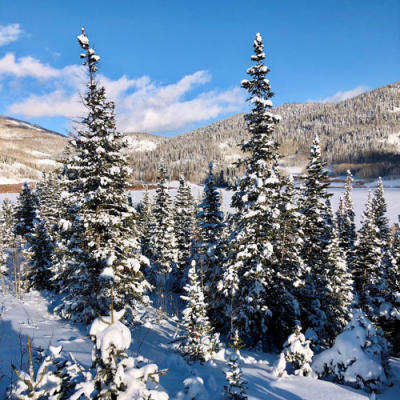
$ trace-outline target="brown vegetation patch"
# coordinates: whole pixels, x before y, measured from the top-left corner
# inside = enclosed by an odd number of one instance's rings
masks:
[[[0,193],[20,193],[22,189],[23,183],[19,183],[15,184],[0,184]],[[33,182],[28,182],[30,187],[33,188],[35,187],[35,183]]]

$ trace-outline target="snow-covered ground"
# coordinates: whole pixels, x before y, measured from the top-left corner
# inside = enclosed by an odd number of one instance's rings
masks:
[[[27,361],[26,344],[27,334],[33,339],[33,346],[46,348],[50,343],[54,346],[63,345],[63,352],[72,352],[85,367],[90,364],[91,343],[87,336],[88,329],[83,326],[76,326],[60,319],[52,313],[49,301],[37,292],[32,292],[19,300],[10,295],[0,295],[0,377],[0,399],[6,399],[5,390],[11,378],[16,379],[11,370],[11,362],[18,368],[26,368]],[[226,383],[223,371],[226,367],[224,350],[217,354],[216,359],[201,365],[197,363],[190,365],[177,353],[172,350],[170,344],[176,330],[176,323],[171,319],[156,320],[157,311],[149,307],[147,311],[148,319],[145,324],[132,330],[132,344],[130,348],[131,355],[136,356],[138,353],[153,362],[157,363],[160,368],[168,368],[167,374],[160,377],[160,383],[172,399],[176,399],[183,386],[182,381],[187,378],[197,376],[204,380],[204,396],[197,399],[218,400]],[[317,379],[293,376],[278,379],[272,375],[272,366],[278,355],[242,350],[242,366],[245,378],[248,382],[248,390],[249,400],[302,400],[340,400],[360,400],[369,398],[365,392],[348,387]],[[396,384],[376,397],[382,400],[398,400],[400,396],[400,360],[396,359],[392,361]]]

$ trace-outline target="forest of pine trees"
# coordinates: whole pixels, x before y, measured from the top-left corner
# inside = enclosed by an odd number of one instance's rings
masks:
[[[240,83],[248,93],[251,108],[245,119],[250,135],[241,145],[243,156],[236,165],[245,174],[235,183],[231,215],[223,214],[217,179],[211,162],[202,197],[195,201],[189,184],[182,175],[174,202],[169,191],[166,168],[159,159],[158,182],[154,199],[147,190],[140,205],[132,205],[125,189],[130,168],[123,152],[126,144],[116,128],[114,104],[107,100],[106,92],[96,79],[99,57],[91,47],[84,29],[78,38],[89,79],[83,101],[88,112],[71,139],[62,169],[55,174],[44,174],[35,191],[25,184],[15,206],[5,200],[0,212],[0,272],[4,285],[17,277],[22,290],[44,290],[60,295],[62,300],[54,310],[65,319],[92,324],[91,337],[98,343],[93,353],[93,370],[85,375],[86,384],[77,385],[77,393],[85,394],[88,387],[97,389],[98,399],[118,398],[118,393],[130,390],[152,391],[141,378],[132,390],[121,375],[133,376],[141,366],[124,352],[130,345],[129,325],[139,321],[138,307],[154,301],[168,314],[176,310],[182,327],[177,348],[189,362],[209,360],[227,337],[233,338],[234,354],[230,357],[225,396],[231,399],[247,399],[238,356],[241,344],[263,350],[282,352],[276,375],[281,375],[289,363],[296,374],[309,375],[311,355],[329,349],[342,332],[370,319],[383,341],[383,332],[395,352],[399,351],[400,303],[400,229],[397,225],[393,236],[386,215],[386,206],[382,181],[369,197],[360,231],[356,231],[352,198],[352,173],[348,171],[345,190],[336,214],[332,210],[319,138],[316,134],[311,145],[306,172],[299,185],[281,173],[279,163],[280,156],[274,133],[282,119],[271,111],[273,94],[269,80],[262,37],[257,33],[247,79]],[[118,332],[123,342],[114,342],[102,352],[101,343],[109,332]],[[10,269],[12,255],[17,251],[24,255],[18,272]]]

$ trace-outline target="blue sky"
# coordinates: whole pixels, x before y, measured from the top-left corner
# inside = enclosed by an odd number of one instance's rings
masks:
[[[259,31],[263,36],[267,57],[266,63],[271,69],[269,76],[275,96],[274,104],[311,101],[335,101],[399,80],[400,50],[400,0],[292,0],[276,1],[258,0],[168,1],[102,0],[58,1],[0,0],[0,113],[23,119],[65,133],[83,113],[78,94],[84,90],[85,76],[80,66],[80,50],[76,39],[81,26],[85,26],[91,43],[101,58],[99,79],[104,83],[111,98],[117,102],[118,127],[124,131],[144,131],[168,135],[174,135],[245,110],[246,93],[240,89],[240,81],[245,78],[255,33]]]

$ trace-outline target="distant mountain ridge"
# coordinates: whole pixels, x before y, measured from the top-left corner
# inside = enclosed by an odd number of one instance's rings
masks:
[[[275,137],[280,144],[280,151],[283,156],[282,166],[290,170],[300,171],[305,165],[313,135],[318,134],[321,140],[323,155],[333,174],[343,174],[348,167],[359,177],[400,176],[400,81],[337,103],[321,103],[287,104],[274,108],[273,112],[281,115],[282,119],[276,131]],[[181,173],[194,182],[200,182],[206,174],[209,161],[214,161],[218,170],[223,170],[227,175],[237,173],[231,164],[241,156],[238,144],[249,135],[243,114],[238,114],[228,118],[177,136],[168,138],[145,133],[127,133],[129,160],[133,170],[132,180],[155,181],[160,160],[165,164],[169,171],[171,179],[176,179]],[[0,177],[23,179],[37,179],[42,168],[54,168],[67,142],[66,137],[41,127],[8,117],[0,117]]]
[[[283,156],[282,165],[288,169],[298,171],[305,167],[313,134],[319,134],[324,157],[333,174],[343,174],[349,168],[359,177],[400,176],[400,81],[365,93],[350,99],[335,103],[322,103],[286,104],[272,109],[275,113],[281,115],[282,119],[275,132],[275,138],[280,144],[280,151]],[[136,179],[155,181],[157,166],[161,159],[166,164],[172,179],[176,179],[181,172],[193,182],[198,182],[206,175],[208,162],[213,160],[216,164],[216,168],[233,173],[232,164],[235,160],[242,156],[238,144],[249,135],[243,113],[228,118],[174,137],[160,144],[151,151],[131,154],[131,161]]]

